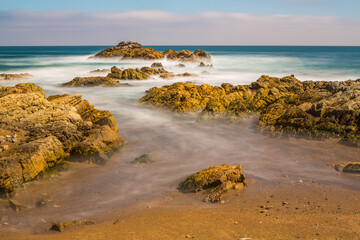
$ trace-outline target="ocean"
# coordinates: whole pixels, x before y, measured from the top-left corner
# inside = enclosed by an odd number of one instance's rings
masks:
[[[274,46],[150,46],[155,49],[163,51],[170,48],[176,50],[187,49],[191,51],[198,49],[204,50],[211,54],[213,67],[200,68],[198,63],[187,63],[185,68],[176,67],[177,62],[161,60],[166,70],[177,73],[186,72],[199,74],[199,77],[181,78],[168,80],[156,78],[144,81],[122,81],[130,83],[132,87],[106,88],[65,88],[60,85],[80,76],[104,76],[108,73],[90,74],[91,70],[118,67],[137,67],[150,66],[154,61],[103,59],[88,59],[93,55],[109,46],[46,46],[42,47],[0,47],[0,73],[31,73],[33,77],[25,80],[7,81],[0,81],[1,86],[10,86],[22,82],[32,82],[41,86],[46,91],[46,95],[79,93],[98,109],[110,110],[114,116],[119,127],[119,134],[127,142],[121,151],[114,155],[105,165],[97,166],[82,163],[78,165],[74,163],[71,174],[66,174],[55,181],[43,182],[31,185],[19,192],[17,197],[30,198],[44,194],[54,199],[56,203],[64,207],[60,209],[33,210],[21,218],[13,216],[11,222],[18,227],[25,227],[33,224],[34,219],[42,218],[46,221],[90,217],[170,191],[176,191],[178,183],[191,174],[215,164],[242,164],[244,171],[250,178],[267,184],[276,183],[287,176],[286,181],[315,181],[321,184],[354,189],[359,189],[359,183],[351,177],[340,175],[332,168],[323,163],[329,160],[355,160],[358,155],[358,149],[330,142],[271,138],[258,133],[256,129],[256,122],[248,118],[235,124],[219,123],[215,124],[199,123],[194,116],[180,116],[140,105],[136,102],[150,87],[168,85],[177,81],[189,81],[199,84],[219,85],[224,82],[235,84],[248,84],[256,80],[262,75],[281,77],[293,74],[300,80],[314,80],[341,81],[360,78],[360,47],[308,47]],[[156,154],[160,160],[156,163],[138,167],[134,167],[130,162],[144,153]]]

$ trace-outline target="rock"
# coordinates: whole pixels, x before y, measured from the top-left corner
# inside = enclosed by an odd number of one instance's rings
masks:
[[[73,228],[79,226],[88,225],[92,225],[96,224],[92,221],[88,221],[78,220],[77,221],[73,221],[65,222],[55,223],[51,226],[50,230],[52,230],[62,232],[67,229]]]
[[[196,62],[204,60],[210,60],[211,58],[211,56],[204,51],[198,50],[194,51],[194,53],[192,53],[188,50],[183,50],[179,52],[177,52],[171,49],[168,50],[164,52],[164,56],[168,59],[174,60],[178,60],[186,62]]]
[[[14,199],[10,199],[9,202],[10,206],[14,211],[18,212],[27,208],[26,206],[20,203]]]
[[[180,63],[175,66],[178,67],[182,68],[186,67],[186,65],[182,63]]]
[[[143,48],[141,44],[131,41],[120,42],[116,47],[111,47],[102,51],[93,56],[97,58],[112,57],[120,57],[123,59],[143,59],[147,60],[162,59],[166,58],[171,60],[192,61],[194,62],[204,60],[210,60],[211,56],[204,51],[197,50],[192,53],[187,50],[183,50],[179,52],[170,49],[164,52],[157,51],[152,48]]]
[[[156,156],[152,154],[144,154],[142,155],[134,160],[134,161],[131,162],[134,164],[147,163],[151,163],[159,161],[158,160],[157,156]]]
[[[345,173],[351,173],[360,174],[360,162],[354,162],[350,163],[338,164],[335,165],[335,169],[338,171],[341,171]]]
[[[151,66],[151,68],[163,68],[163,67],[162,63],[158,62],[154,62]]]
[[[6,150],[0,153],[0,193],[8,193],[14,191],[15,187],[19,186],[23,183],[35,179],[48,170],[63,165],[66,159],[71,155],[75,155],[87,160],[102,163],[118,148],[122,146],[122,140],[117,133],[118,129],[114,119],[110,112],[97,110],[85,100],[82,99],[80,94],[72,95],[56,95],[45,98],[43,90],[34,84],[19,84],[14,87],[3,88],[0,92],[0,128],[11,132],[15,129],[22,132],[25,137],[16,137],[12,134],[12,139],[17,139],[17,143],[12,143]]]
[[[342,139],[344,143],[360,146],[360,124],[357,120],[360,115],[360,81],[331,82],[320,81],[316,82],[308,81],[302,82],[291,76],[280,78],[261,76],[257,81],[247,85],[235,86],[225,83],[218,87],[214,87],[207,85],[189,85],[189,83],[174,83],[173,85],[150,89],[144,97],[138,100],[142,103],[181,112],[199,110],[201,119],[216,119],[235,120],[246,114],[260,113],[258,124],[258,129],[265,134],[276,136],[290,136],[299,135],[314,139],[321,139],[335,137]]]
[[[205,64],[204,62],[200,62],[199,67],[213,67],[213,66],[209,64]]]
[[[111,72],[107,77],[119,79],[130,80],[145,80],[150,78],[153,76],[159,76],[166,79],[177,77],[185,77],[198,76],[195,74],[186,73],[180,74],[175,74],[171,72],[169,72],[161,68],[145,67],[133,69],[132,68],[121,70],[115,66],[111,68]]]
[[[112,87],[127,86],[131,86],[128,84],[122,84],[118,81],[111,79],[113,78],[107,77],[76,77],[71,81],[63,84],[63,86],[68,87]]]
[[[103,73],[110,72],[110,69],[98,69],[90,71],[90,73]]]
[[[127,49],[142,48],[142,45],[134,41],[123,41],[121,42],[116,46],[123,49]]]
[[[202,191],[204,196],[204,201],[217,202],[221,202],[223,199],[223,194],[233,189],[235,185],[240,183],[246,186],[245,175],[241,171],[241,165],[235,166],[230,166],[226,164],[215,166],[211,167],[196,173],[190,176],[184,181],[179,185],[179,189],[184,192],[197,192]]]
[[[32,77],[32,75],[28,73],[12,74],[7,74],[3,73],[1,74],[0,75],[0,80],[12,80],[25,79],[31,77]]]
[[[36,204],[36,207],[40,208],[48,206],[47,205],[47,201],[48,200],[43,199],[39,200]]]
[[[122,57],[122,59],[144,59],[148,60],[157,59],[163,59],[164,57],[163,53],[155,50],[151,48],[142,48],[142,45],[136,42],[130,41],[123,41],[125,42],[120,42],[116,47],[112,47],[105,50],[95,55],[95,57],[99,58],[108,57]]]

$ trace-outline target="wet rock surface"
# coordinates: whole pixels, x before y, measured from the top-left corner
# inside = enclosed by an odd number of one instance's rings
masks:
[[[346,173],[349,173],[360,174],[360,162],[350,162],[352,163],[348,163],[336,164],[335,167],[336,170],[339,171]]]
[[[134,164],[152,163],[159,161],[158,160],[157,156],[153,154],[144,154],[138,157],[133,161],[131,162]]]
[[[51,226],[50,230],[61,232],[65,231],[64,230],[80,226],[89,225],[93,225],[96,223],[92,221],[81,220],[77,220],[75,221],[71,221],[65,222],[55,223]]]
[[[113,79],[109,77],[77,77],[72,80],[68,82],[63,84],[63,86],[68,87],[114,87],[129,86],[129,84],[121,84],[120,82]]]
[[[237,190],[241,190],[246,186],[245,175],[241,171],[241,165],[232,165],[222,164],[224,165],[213,166],[189,176],[186,180],[179,185],[179,189],[184,192],[202,192],[203,196],[203,200],[206,202],[219,202],[223,201],[223,194],[233,189]]]
[[[110,154],[122,145],[122,140],[117,133],[118,129],[114,119],[110,112],[97,110],[87,100],[83,100],[80,94],[72,95],[56,95],[45,98],[44,92],[38,85],[30,84],[19,84],[14,87],[0,87],[0,132],[12,132],[11,136],[20,135],[11,140],[17,139],[17,141],[9,144],[0,154],[0,193],[11,193],[15,188],[23,183],[34,179],[50,169],[62,165],[70,155],[77,159],[100,163],[105,162]]]
[[[198,50],[194,51],[193,53],[187,50],[183,50],[179,52],[170,49],[163,52],[157,51],[152,48],[143,48],[141,44],[131,41],[125,41],[118,44],[117,46],[106,49],[101,52],[96,54],[95,57],[101,58],[108,57],[122,57],[122,59],[143,59],[148,60],[163,59],[165,58],[171,60],[177,60],[189,62],[194,62],[210,60],[211,56],[204,51]]]
[[[0,80],[13,80],[24,79],[32,77],[32,75],[28,73],[12,74],[1,73],[0,76]]]
[[[175,83],[169,86],[149,89],[146,95],[139,100],[142,103],[171,110],[176,112],[199,111],[201,119],[219,119],[232,120],[249,113],[260,113],[258,124],[259,129],[267,134],[278,136],[283,134],[292,135],[299,135],[316,139],[334,137],[342,138],[344,142],[352,144],[359,145],[360,133],[360,124],[357,120],[360,113],[360,81],[329,82],[323,81],[306,81],[302,82],[292,76],[281,78],[263,76],[249,85],[234,86],[225,82],[221,87],[204,84],[200,86],[190,83]]]

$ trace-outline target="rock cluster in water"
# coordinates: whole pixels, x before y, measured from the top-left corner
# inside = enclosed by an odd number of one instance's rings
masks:
[[[127,41],[123,42],[120,42],[117,46],[106,49],[101,52],[96,54],[95,57],[122,57],[122,59],[143,59],[147,60],[162,59],[167,58],[165,59],[176,60],[191,62],[203,61],[211,59],[211,56],[204,51],[197,50],[192,53],[187,50],[183,50],[179,52],[170,49],[163,52],[157,51],[152,48],[143,48],[141,44],[131,41]]]
[[[28,73],[13,74],[9,74],[3,73],[1,74],[0,75],[0,80],[12,80],[23,79],[27,78],[32,77],[32,75]]]
[[[225,83],[220,86],[212,86],[205,84],[200,86],[190,83],[175,83],[171,85],[148,90],[146,95],[139,100],[142,103],[164,108],[177,112],[200,111],[201,118],[234,119],[246,113],[260,113],[260,118],[258,122],[259,129],[267,133],[278,135],[285,133],[317,138],[340,137],[350,143],[359,145],[360,135],[360,122],[358,121],[360,113],[360,80],[339,82],[335,81],[306,81],[302,82],[292,76],[281,78],[262,76],[257,81],[247,85],[235,86]]]
[[[99,163],[103,163],[113,151],[121,146],[123,141],[117,133],[118,128],[112,114],[108,111],[101,111],[94,108],[87,100],[83,100],[80,94],[72,95],[57,95],[46,98],[43,89],[34,84],[29,83],[25,84],[19,84],[14,87],[0,87],[0,134],[5,133],[10,136],[7,141],[0,143],[3,149],[0,155],[0,192],[5,193],[13,191],[15,187],[34,179],[47,170],[62,164],[70,155],[81,161],[85,160]]]
[[[107,77],[116,79],[129,80],[145,80],[151,78],[151,76],[158,76],[161,78],[167,79],[175,77],[187,77],[198,76],[195,74],[187,73],[177,74],[167,71],[162,68],[146,67],[142,67],[141,69],[137,68],[120,69],[115,66],[111,68],[111,73],[108,74]]]
[[[207,202],[221,202],[223,199],[223,194],[233,189],[242,189],[246,186],[245,175],[241,171],[241,165],[235,166],[224,164],[223,165],[213,166],[196,173],[190,176],[184,181],[179,185],[180,190],[184,192],[203,192],[204,197],[203,200]]]
[[[123,84],[109,77],[77,77],[72,80],[68,82],[63,84],[63,86],[68,87],[114,87],[125,86],[129,86],[129,84]]]

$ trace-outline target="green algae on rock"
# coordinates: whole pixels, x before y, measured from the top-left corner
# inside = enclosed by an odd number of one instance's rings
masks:
[[[341,137],[348,143],[359,145],[360,141],[360,124],[358,120],[360,113],[360,81],[328,82],[324,81],[306,81],[302,82],[292,76],[280,78],[261,76],[257,81],[247,85],[235,86],[225,83],[219,87],[215,87],[205,84],[201,86],[189,83],[175,83],[169,86],[149,89],[146,94],[138,102],[158,107],[169,109],[176,112],[199,111],[201,119],[221,119],[232,120],[249,113],[260,113],[258,128],[266,134],[275,135],[280,135],[284,133],[292,135],[300,135],[313,138]]]
[[[63,86],[68,87],[114,87],[125,86],[129,86],[129,84],[121,84],[120,82],[113,79],[109,77],[77,77],[72,80],[66,83],[62,84]]]
[[[110,112],[97,110],[85,100],[82,99],[80,94],[72,95],[56,95],[45,98],[43,89],[34,84],[19,84],[14,87],[0,87],[0,130],[9,131],[15,134],[21,132],[23,136],[5,150],[0,153],[0,193],[12,192],[15,188],[23,183],[34,179],[49,169],[63,164],[70,155],[77,156],[81,159],[99,163],[103,163],[114,150],[121,147],[123,141],[117,133],[118,128],[113,117]]]
[[[202,191],[204,196],[203,200],[207,202],[221,202],[223,199],[223,194],[233,189],[242,189],[246,186],[245,175],[241,171],[241,165],[232,165],[222,164],[224,165],[213,166],[206,169],[198,172],[190,176],[184,181],[179,185],[179,189],[184,192],[197,192]]]
[[[120,42],[117,46],[106,49],[95,55],[94,57],[98,58],[115,57],[122,57],[122,59],[142,59],[149,60],[164,59],[164,58],[172,60],[177,60],[189,62],[197,62],[209,60],[211,59],[211,56],[204,51],[197,50],[192,53],[187,50],[183,50],[179,52],[170,49],[163,52],[157,51],[152,48],[143,48],[141,44],[133,41],[123,41],[125,42]]]

